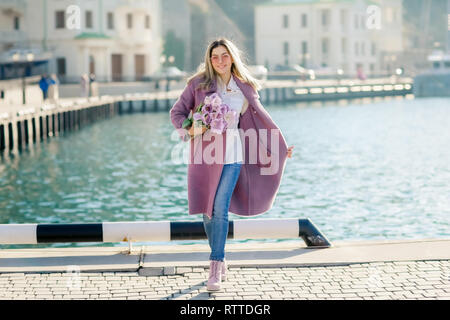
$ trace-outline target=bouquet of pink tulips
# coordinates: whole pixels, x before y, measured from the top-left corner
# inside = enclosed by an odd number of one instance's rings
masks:
[[[218,134],[222,133],[231,125],[238,121],[238,115],[236,111],[225,104],[223,104],[222,100],[217,93],[213,93],[212,95],[206,96],[204,100],[195,110],[196,111],[190,113],[187,119],[185,119],[181,127],[185,129],[193,125],[196,127],[205,127],[206,129],[211,129],[211,132]]]

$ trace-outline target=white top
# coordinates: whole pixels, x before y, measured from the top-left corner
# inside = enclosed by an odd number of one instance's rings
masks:
[[[223,103],[228,105],[228,106],[236,111],[238,115],[238,120],[235,124],[228,127],[226,131],[226,148],[225,159],[224,164],[239,162],[243,162],[242,144],[238,129],[238,124],[240,116],[241,111],[246,99],[239,87],[237,85],[232,76],[231,77],[227,87],[226,87],[220,77],[218,77],[218,88],[217,92],[222,99]]]

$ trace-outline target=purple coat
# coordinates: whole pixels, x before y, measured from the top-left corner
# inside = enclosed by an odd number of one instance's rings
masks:
[[[287,157],[287,144],[280,130],[260,102],[258,93],[253,87],[232,75],[248,102],[248,106],[240,116],[239,126],[243,150],[244,160],[236,186],[232,194],[229,211],[235,214],[243,216],[251,216],[263,213],[271,209],[279,188]],[[215,195],[221,175],[224,161],[226,141],[226,133],[215,134],[208,130],[202,135],[190,140],[190,159],[188,165],[188,198],[189,214],[206,214],[211,218]],[[181,95],[170,110],[171,122],[180,134],[180,138],[184,137],[186,130],[181,128],[183,122],[188,116],[191,110],[202,102],[206,96],[216,92],[218,83],[214,82],[209,90],[202,90],[196,87],[202,80],[196,77],[185,88]],[[214,162],[208,161],[202,161],[202,154],[209,154],[223,160]],[[243,133],[249,133],[248,138]]]

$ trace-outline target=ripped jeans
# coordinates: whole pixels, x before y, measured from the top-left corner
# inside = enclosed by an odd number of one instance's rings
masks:
[[[222,173],[216,192],[213,209],[212,218],[210,219],[205,213],[203,216],[204,227],[208,238],[210,248],[211,248],[210,260],[223,261],[225,257],[225,245],[228,234],[229,221],[228,220],[228,212],[232,194],[236,185],[241,170],[242,162],[237,162],[235,163],[224,164]]]

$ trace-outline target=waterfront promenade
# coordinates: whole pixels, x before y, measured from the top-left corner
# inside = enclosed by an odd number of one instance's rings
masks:
[[[300,241],[273,243],[235,243],[227,245],[227,257],[229,265],[228,277],[221,292],[211,293],[206,290],[206,280],[208,273],[208,246],[202,245],[136,246],[129,252],[127,247],[98,247],[0,250],[0,299],[198,299],[202,300],[217,299],[352,299],[439,299],[450,300],[450,240],[440,239],[356,242],[333,242],[333,247],[325,249],[307,249]]]
[[[88,247],[40,249],[36,248],[9,250],[0,248],[0,299],[198,299],[202,300],[211,299],[443,299],[450,300],[450,239],[436,239],[348,242],[332,241],[333,247],[325,249],[306,248],[300,239],[292,242],[254,243],[231,243],[227,245],[229,269],[228,277],[221,292],[209,293],[206,289],[209,249],[206,244],[202,245],[133,245],[130,253],[128,246],[116,247]],[[179,96],[179,91],[168,96],[164,93],[150,93],[142,95],[111,96],[98,100],[76,102],[80,108],[107,105],[126,112],[133,110],[155,110],[149,101],[163,100],[158,110],[165,110],[171,103],[164,103]],[[41,115],[42,123],[55,136],[55,128],[71,127],[73,119],[78,120],[78,116],[67,115],[66,107],[58,107],[63,115],[58,117],[46,114]],[[52,112],[39,108],[29,111],[21,106],[9,106],[1,110],[16,123],[36,112]],[[11,131],[26,132],[30,135],[25,141],[33,142],[32,127],[27,125],[11,126]],[[33,137],[39,142],[40,121],[33,121],[37,126]],[[63,104],[67,104],[69,112],[74,101],[62,99]],[[93,112],[93,119],[104,119]],[[44,129],[41,135],[48,136]]]

